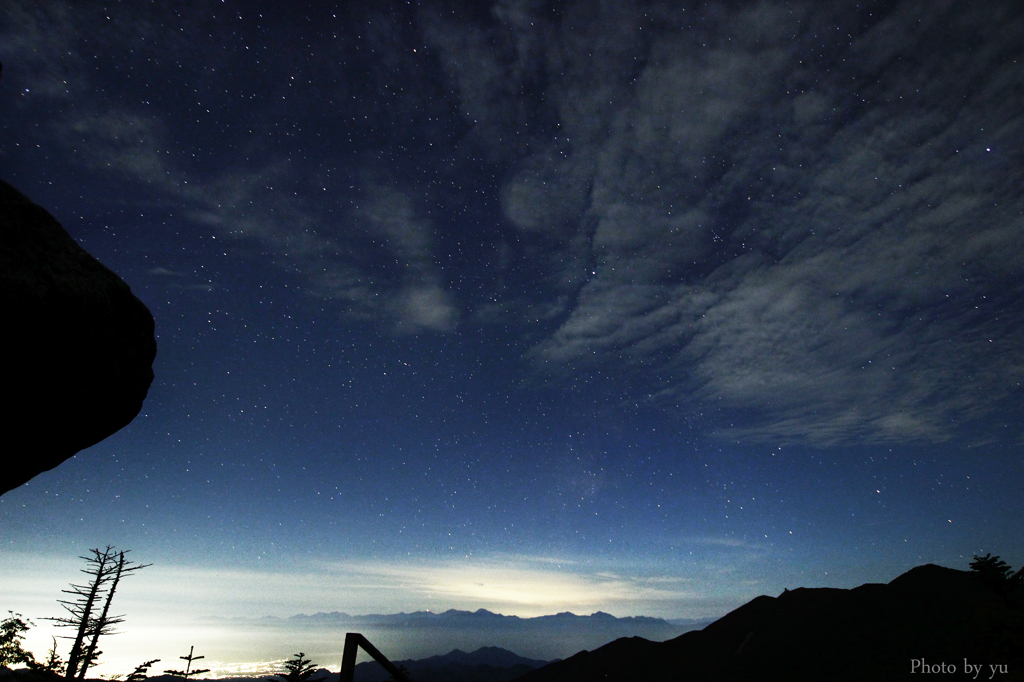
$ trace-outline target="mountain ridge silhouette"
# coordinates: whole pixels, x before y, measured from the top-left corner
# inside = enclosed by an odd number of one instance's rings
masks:
[[[491,646],[483,647],[469,653],[455,649],[444,655],[436,655],[423,659],[393,661],[397,665],[405,667],[416,682],[509,682],[529,671],[550,663],[546,661],[526,658],[505,649]],[[382,682],[388,678],[388,674],[375,661],[356,664],[354,682]]]
[[[785,591],[777,597],[759,596],[705,627],[664,642],[653,642],[639,637],[623,638],[527,673],[516,682],[628,682],[645,679],[750,681],[761,680],[821,680],[842,681],[918,679],[923,670],[912,671],[915,659],[924,664],[956,665],[960,677],[942,676],[946,679],[970,679],[963,675],[964,662],[983,665],[987,680],[990,665],[1004,665],[1007,673],[993,675],[993,680],[1024,680],[1023,588],[1002,595],[975,573],[928,564],[914,568],[886,584],[870,583],[851,589],[827,588],[800,588]]]

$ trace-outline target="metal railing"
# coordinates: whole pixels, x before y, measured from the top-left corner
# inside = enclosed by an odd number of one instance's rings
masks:
[[[393,676],[397,680],[409,682],[408,678],[404,672],[393,664],[360,633],[346,633],[342,664],[340,674],[340,682],[353,682],[358,648],[362,648]]]

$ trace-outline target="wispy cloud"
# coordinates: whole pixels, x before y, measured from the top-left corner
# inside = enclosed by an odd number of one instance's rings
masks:
[[[1024,367],[1009,349],[1023,322],[1014,304],[1019,295],[1020,171],[1007,166],[1023,131],[1010,101],[1015,64],[1005,57],[1009,33],[994,29],[987,14],[943,8],[986,37],[990,50],[976,54],[968,43],[948,46],[963,58],[920,52],[927,32],[944,30],[933,15],[922,29],[917,6],[903,5],[865,31],[848,23],[856,19],[807,5],[781,14],[763,6],[739,7],[703,17],[717,24],[712,34],[691,26],[679,13],[682,30],[669,30],[652,19],[650,39],[631,38],[647,59],[630,86],[613,89],[623,64],[565,58],[563,79],[585,82],[584,68],[608,78],[609,89],[568,90],[555,98],[569,143],[562,155],[542,150],[505,186],[504,203],[508,217],[528,236],[539,230],[564,234],[573,187],[591,186],[587,205],[574,222],[591,244],[582,257],[594,264],[592,277],[572,279],[579,288],[561,326],[533,350],[546,368],[619,362],[625,371],[654,366],[656,400],[686,412],[724,410],[723,437],[836,443],[856,438],[944,440],[956,423],[983,416],[1016,388]],[[824,23],[850,31],[850,40],[834,48],[828,73],[812,63],[805,38]],[[577,35],[615,33],[599,12],[574,18]],[[946,76],[923,80],[899,60],[910,51]],[[544,199],[546,186],[565,188],[569,200],[549,209]],[[581,255],[567,248],[561,261],[576,273]]]
[[[186,122],[174,119],[174,114],[144,101],[135,105],[109,101],[101,88],[94,87],[95,67],[79,57],[78,43],[84,38],[105,35],[102,20],[132,24],[140,51],[177,43],[179,37],[164,27],[151,25],[144,13],[130,9],[107,16],[86,7],[57,3],[42,9],[16,5],[5,12],[9,23],[5,51],[9,68],[4,80],[29,84],[27,101],[19,101],[25,108],[42,98],[74,101],[59,115],[45,123],[70,157],[92,172],[111,173],[130,185],[147,188],[144,199],[215,230],[222,236],[267,257],[282,268],[305,276],[310,296],[338,301],[341,311],[357,317],[389,321],[401,333],[453,331],[459,319],[458,306],[435,265],[430,224],[395,183],[382,183],[367,173],[359,186],[348,186],[327,174],[315,181],[298,175],[284,153],[231,143],[210,163],[200,163],[196,157],[209,157],[211,149],[182,150],[175,131]],[[376,240],[398,262],[385,269],[371,261]],[[205,62],[207,72],[233,68],[229,57],[213,52]],[[228,106],[228,102],[215,101],[205,113]],[[112,55],[125,48],[107,45]],[[249,154],[263,159],[253,163]]]
[[[445,288],[439,272],[434,262],[434,247],[429,222],[416,215],[412,201],[394,187],[375,185],[369,182],[367,202],[354,211],[354,216],[363,221],[369,234],[383,239],[405,270],[400,278],[399,289],[388,305],[397,318],[398,330],[405,332],[414,332],[424,329],[445,332],[454,329],[458,314],[453,297]]]
[[[1014,349],[1022,327],[1021,196],[1020,142],[1024,128],[1015,108],[1022,19],[1009,2],[979,9],[947,2],[926,7],[908,2],[863,12],[816,4],[708,6],[701,10],[612,2],[548,12],[530,4],[500,2],[487,13],[459,16],[427,3],[415,12],[416,28],[437,57],[436,72],[416,66],[419,86],[443,89],[462,127],[458,136],[433,138],[430,162],[406,160],[384,131],[381,152],[294,149],[255,142],[254,130],[227,139],[217,164],[205,164],[174,146],[176,119],[148,107],[108,101],[90,86],[92,66],[69,53],[82,35],[103,34],[95,16],[58,2],[41,11],[15,6],[7,49],[39,80],[40,97],[74,101],[51,125],[83,164],[156,189],[167,205],[304,278],[310,294],[353,316],[384,321],[396,332],[452,332],[464,321],[509,325],[533,343],[534,370],[572,375],[591,366],[615,367],[630,379],[624,402],[648,401],[686,415],[699,414],[724,438],[838,443],[854,440],[944,440],[962,423],[991,413],[1024,379],[1024,363]],[[454,242],[432,207],[455,214],[469,201],[438,167],[479,168],[493,168],[496,230],[482,226],[471,238],[501,253],[502,272],[515,270],[521,292],[509,295],[503,275],[488,293],[486,265],[449,246]],[[397,126],[422,110],[430,98],[411,86],[379,100],[367,93],[359,113]],[[263,97],[258,119],[289,118],[293,128],[325,125],[312,114],[330,89],[299,100],[283,85],[284,105]],[[140,37],[181,40],[129,11],[116,18],[136,22]],[[323,158],[317,177],[300,175],[288,158],[314,152]],[[390,50],[400,34],[383,16],[371,38]],[[231,57],[209,52],[210,73],[232,66]],[[464,290],[443,261],[475,276]],[[219,100],[196,111],[211,116],[231,102]],[[265,139],[291,139],[268,127]],[[394,69],[415,68],[395,55]]]
[[[55,124],[69,131],[62,136],[79,148],[91,168],[125,175],[132,181],[159,190],[165,208],[178,209],[192,221],[212,227],[223,237],[267,251],[281,266],[301,272],[306,278],[311,296],[346,302],[350,314],[393,320],[396,330],[411,333],[423,330],[446,332],[453,330],[459,317],[457,306],[433,262],[430,224],[416,216],[412,202],[396,188],[367,184],[364,202],[342,214],[326,214],[308,198],[283,190],[294,181],[286,163],[269,163],[257,171],[229,171],[200,177],[177,164],[168,149],[171,145],[165,123],[114,109],[98,117],[89,117]],[[394,275],[372,273],[365,256],[375,240],[381,240],[398,262]]]

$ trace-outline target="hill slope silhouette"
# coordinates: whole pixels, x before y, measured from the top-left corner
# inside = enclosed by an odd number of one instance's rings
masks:
[[[975,573],[929,565],[916,567],[887,584],[866,584],[853,589],[801,588],[774,597],[760,596],[704,628],[661,643],[638,638],[623,638],[590,652],[583,652],[523,675],[517,682],[632,682],[638,680],[692,680],[741,681],[786,680],[875,681],[921,679],[925,669],[912,670],[916,659],[929,666],[946,663],[946,673],[937,674],[943,679],[992,679],[1004,681],[1024,679],[1024,635],[1022,631],[1024,592],[1020,587],[1010,594],[999,593]],[[984,665],[977,677],[964,673],[964,662]]]
[[[547,661],[529,659],[497,647],[485,647],[469,653],[456,649],[444,655],[434,656],[425,659],[397,661],[393,662],[406,668],[415,682],[508,682],[535,668],[545,665]],[[356,664],[354,682],[384,682],[391,678],[381,666],[373,662]]]

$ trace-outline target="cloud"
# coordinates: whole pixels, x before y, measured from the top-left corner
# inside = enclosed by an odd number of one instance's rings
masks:
[[[1021,292],[1019,169],[1007,167],[1023,131],[1012,102],[1013,64],[1002,56],[1022,26],[995,33],[987,14],[943,7],[991,48],[978,54],[970,41],[945,42],[943,23],[931,18],[920,29],[918,8],[908,3],[859,29],[853,18],[807,5],[785,14],[762,6],[709,7],[700,18],[714,26],[702,31],[679,10],[676,29],[655,26],[633,87],[614,96],[596,89],[553,92],[571,148],[567,156],[540,151],[504,186],[505,213],[527,238],[539,230],[564,234],[568,211],[588,234],[586,254],[564,251],[562,266],[576,270],[580,257],[594,263],[592,277],[565,277],[579,286],[560,325],[531,352],[544,366],[574,368],[618,362],[625,372],[652,365],[651,392],[659,403],[687,412],[720,408],[722,437],[837,443],[857,438],[872,440],[945,440],[957,423],[983,417],[1007,397],[1022,378],[1022,364],[1010,349],[1023,321],[1012,302]],[[570,67],[563,80],[579,82],[622,75],[624,64],[569,54],[559,63]],[[584,210],[570,190],[565,203],[550,209],[543,187],[591,187]],[[827,24],[849,36],[815,57],[810,36]],[[576,33],[609,35],[600,18],[577,18]],[[606,134],[595,133],[595,120],[606,120]]]
[[[399,329],[404,332],[407,328],[413,332],[423,329],[438,331],[450,331],[454,328],[457,316],[457,312],[449,294],[438,285],[407,288],[402,292],[396,304]]]
[[[165,277],[183,277],[187,275],[184,273],[178,272],[162,267],[156,267],[151,269],[147,272],[151,275]]]
[[[8,99],[14,107],[22,108],[30,106],[41,97],[50,100],[63,101],[70,100],[88,91],[88,85],[79,77],[87,68],[85,57],[68,49],[80,39],[80,25],[73,7],[59,3],[8,3],[4,9],[4,18],[8,28],[4,33],[4,61],[7,67],[4,77],[5,84],[15,81],[28,86],[21,89],[23,96]]]
[[[140,190],[130,196],[134,207],[145,201],[216,230],[219,235],[305,278],[310,296],[337,301],[347,315],[390,323],[402,333],[453,331],[460,315],[456,300],[433,261],[431,227],[396,181],[379,181],[382,169],[369,164],[356,184],[329,174],[311,178],[288,158],[295,150],[278,152],[245,136],[261,125],[280,136],[277,120],[299,116],[290,80],[280,89],[293,99],[290,109],[282,110],[263,82],[250,85],[264,90],[260,106],[239,115],[237,105],[215,81],[217,72],[244,74],[253,64],[225,54],[217,46],[189,44],[168,27],[152,23],[146,12],[130,8],[99,12],[96,7],[59,2],[43,8],[17,3],[5,11],[9,26],[5,34],[5,62],[18,65],[4,80],[29,83],[32,97],[17,100],[27,112],[58,100],[73,100],[74,106],[62,106],[43,122],[68,157],[88,169]],[[152,100],[137,101],[148,80],[163,80],[167,93],[184,84],[188,100],[154,107]],[[78,56],[83,35],[94,41],[98,66]],[[106,35],[135,35],[130,57]],[[395,263],[383,268],[374,244],[380,241]],[[131,93],[127,102],[108,93],[112,81]],[[190,58],[203,65],[195,74],[180,69]],[[101,74],[116,62],[124,68],[115,76]],[[168,53],[189,56],[168,66]],[[233,138],[231,126],[248,130]],[[222,116],[231,121],[226,126],[214,120]],[[290,66],[277,61],[271,71]],[[254,119],[240,125],[238,115]],[[104,197],[108,201],[125,201],[122,197]],[[319,93],[311,101],[323,105]],[[179,134],[190,125],[192,134]],[[123,33],[109,32],[113,24]]]
[[[394,187],[369,184],[368,201],[354,212],[355,216],[366,224],[368,233],[385,241],[389,250],[399,262],[402,273],[398,278],[402,288],[395,294],[389,307],[395,315],[397,328],[403,332],[416,332],[424,329],[442,332],[453,330],[458,317],[458,311],[452,296],[444,287],[442,279],[434,261],[432,236],[428,222],[417,216],[412,201]]]
[[[185,216],[305,279],[308,292],[352,317],[380,321],[396,332],[452,332],[466,321],[503,326],[530,341],[534,372],[568,377],[594,367],[627,377],[623,403],[646,401],[686,416],[698,415],[723,438],[837,443],[858,440],[943,440],[961,424],[994,413],[1024,378],[1015,342],[1020,333],[1022,180],[1015,52],[1024,27],[1011,1],[978,8],[949,3],[840,8],[825,5],[568,3],[556,12],[541,3],[502,1],[474,14],[427,2],[403,18],[430,59],[402,48],[406,30],[375,14],[365,25],[374,77],[365,89],[309,72],[304,86],[288,58],[255,67],[215,46],[187,47],[180,37],[149,23],[141,10],[110,15],[137,28],[140,55],[158,37],[172,51],[200,48],[205,68],[185,89],[205,101],[173,111],[109,100],[93,86],[95,65],[66,56],[82,35],[103,35],[101,15],[66,5],[14,5],[7,47],[40,80],[40,100],[74,100],[49,126],[90,167],[148,187]],[[258,104],[241,107],[210,80],[231,69],[252,75],[263,94]],[[211,148],[181,151],[174,130],[194,119]],[[355,58],[334,43],[314,48],[343,62]],[[204,122],[223,113],[234,112],[233,127]],[[181,87],[180,68],[153,72]],[[499,252],[496,274],[478,253]],[[328,128],[343,141],[341,150],[324,142]]]
[[[119,174],[158,190],[165,208],[180,210],[193,222],[209,226],[236,243],[258,244],[283,266],[304,273],[312,296],[346,302],[350,315],[392,320],[396,329],[406,334],[426,330],[446,333],[454,329],[459,315],[453,295],[447,290],[434,263],[429,224],[416,216],[411,200],[395,188],[367,182],[367,200],[338,218],[326,216],[306,198],[282,190],[292,182],[287,164],[269,163],[257,171],[227,171],[200,178],[175,163],[167,149],[172,146],[164,124],[160,120],[142,118],[125,111],[111,110],[107,114],[56,124],[76,137],[75,144],[84,152],[90,167]],[[374,240],[381,240],[398,265],[390,273],[374,274],[364,255]]]
[[[684,544],[724,547],[740,549],[758,549],[758,547],[745,540],[731,537],[689,537],[684,539]]]

